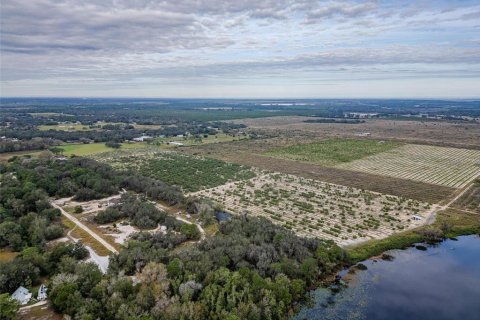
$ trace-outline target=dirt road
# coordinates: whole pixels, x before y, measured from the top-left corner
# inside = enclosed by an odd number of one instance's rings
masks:
[[[59,209],[64,216],[71,221],[77,226],[85,231],[89,234],[96,240],[105,247],[105,248],[113,253],[118,254],[118,251],[111,245],[85,225],[76,218],[67,212],[53,201],[51,201],[51,205],[55,208]]]
[[[425,221],[425,225],[427,225],[431,224],[435,221],[436,215],[438,211],[442,211],[447,209],[467,192],[471,187],[473,183],[473,181],[468,185],[457,195],[446,204],[442,206],[437,206],[432,209],[432,211]],[[465,211],[473,214],[477,214],[478,213],[467,211]],[[466,210],[461,210],[464,211]]]

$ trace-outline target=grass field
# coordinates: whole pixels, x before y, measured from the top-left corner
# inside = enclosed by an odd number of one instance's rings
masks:
[[[440,147],[434,146],[409,144],[380,153],[347,163],[337,165],[338,168],[404,179],[406,179],[455,188],[459,188],[463,187],[475,177],[480,174],[480,150],[475,150]]]
[[[102,126],[107,125],[126,125],[122,123],[108,122],[96,122],[94,126],[90,127],[89,125],[86,125],[74,123],[60,123],[56,125],[42,125],[38,126],[38,129],[42,131],[54,130],[61,131],[83,131],[100,130]]]
[[[64,113],[48,112],[39,112],[37,113],[28,113],[33,117],[46,117],[63,116],[72,116],[74,115]]]
[[[98,255],[103,256],[107,256],[112,253],[99,242],[89,234],[89,233],[82,229],[77,227],[73,222],[66,218],[62,216],[62,222],[64,226],[73,231],[71,232],[71,236],[76,239],[80,240],[84,245],[87,245],[95,251]]]
[[[236,136],[228,135],[224,133],[219,133],[215,135],[210,135],[206,138],[202,137],[201,140],[196,140],[192,137],[181,138],[177,137],[158,138],[153,140],[152,144],[165,144],[168,142],[178,142],[182,143],[186,146],[197,146],[206,144],[217,143],[236,141],[248,139],[248,136],[240,135]]]
[[[158,179],[167,183],[181,187],[186,192],[198,191],[204,188],[211,188],[233,180],[240,180],[252,178],[256,173],[243,166],[214,159],[175,153],[177,152],[161,151],[154,147],[135,150],[120,150],[102,154],[95,156],[95,159],[109,164],[115,168],[121,170],[132,170],[142,175]]]
[[[21,253],[17,252],[13,252],[5,249],[0,249],[0,263],[5,262],[9,262],[15,259],[15,257],[19,255]]]
[[[280,158],[313,163],[321,165],[330,166],[348,162],[377,154],[398,147],[399,143],[381,141],[367,140],[343,139],[331,139],[325,141],[312,143],[295,145],[273,149],[263,153],[266,155]]]
[[[66,151],[62,153],[67,156],[73,155],[82,156],[86,156],[106,152],[114,150],[114,149],[108,147],[103,143],[93,143],[89,144],[66,144],[58,146]],[[136,149],[145,147],[146,144],[142,143],[123,143],[120,149]]]
[[[18,320],[29,320],[33,319],[40,320],[62,320],[64,319],[63,315],[62,315],[55,313],[51,306],[47,305],[43,305],[27,309],[22,310],[17,313],[16,318]]]
[[[429,204],[408,199],[330,184],[280,173],[267,173],[245,181],[234,182],[211,189],[201,191],[194,194],[204,196],[224,205],[226,210],[240,215],[246,212],[250,215],[263,216],[275,223],[282,225],[301,235],[333,240],[342,246],[366,240],[383,238],[400,231],[421,225],[430,213],[431,209]],[[423,220],[414,220],[413,215],[423,217]]]
[[[81,156],[88,156],[111,151],[115,149],[107,147],[104,143],[93,143],[89,144],[65,144],[56,146],[65,150],[62,153],[63,155],[68,156],[74,155]],[[16,156],[28,155],[33,156],[37,156],[43,151],[41,150],[37,151],[24,151],[4,153],[0,153],[0,163],[8,161],[11,157]],[[148,145],[145,143],[122,143],[121,149],[127,150],[134,149],[141,149],[146,147]]]
[[[96,130],[94,129],[93,129],[88,126],[80,124],[59,124],[57,125],[42,125],[38,126],[38,129],[42,131],[54,130],[61,131],[85,131]]]

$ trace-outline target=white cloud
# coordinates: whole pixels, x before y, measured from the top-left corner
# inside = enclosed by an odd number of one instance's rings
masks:
[[[62,88],[68,87],[69,95],[85,91],[85,83],[95,83],[95,88],[118,89],[118,93],[133,92],[145,93],[146,88],[158,86],[176,92],[186,88],[182,83],[188,83],[190,88],[205,85],[222,87],[226,83],[236,84],[240,90],[254,90],[245,82],[250,79],[260,87],[271,81],[280,87],[294,84],[363,81],[391,81],[392,85],[399,79],[420,78],[466,79],[479,82],[480,46],[478,40],[478,18],[480,7],[476,2],[418,2],[404,3],[372,1],[255,0],[233,1],[213,0],[143,1],[7,0],[2,0],[0,13],[1,89],[3,95],[32,95],[21,90],[41,88],[53,94]],[[277,81],[275,77],[288,77],[288,81]]]

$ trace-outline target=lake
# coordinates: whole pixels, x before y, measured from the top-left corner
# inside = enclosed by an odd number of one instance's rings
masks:
[[[331,290],[322,288],[311,292],[313,302],[308,306],[304,306],[294,318],[295,320],[312,319],[326,320],[331,319],[355,319],[424,320],[453,320],[458,319],[467,320],[480,319],[480,236],[462,236],[456,240],[447,240],[435,246],[429,246],[425,252],[412,247],[405,250],[394,250],[387,252],[396,258],[392,261],[375,260],[368,260],[361,262],[369,268],[363,271],[357,270],[348,282],[348,287],[333,295]]]

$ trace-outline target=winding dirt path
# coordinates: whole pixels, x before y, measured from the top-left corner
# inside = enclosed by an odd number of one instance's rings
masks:
[[[177,216],[175,216],[176,219],[185,223],[190,224],[195,224],[200,232],[201,234],[201,238],[198,242],[206,239],[206,233],[205,231],[200,224],[196,223],[194,223],[181,217]],[[158,203],[154,202],[155,206],[160,210],[168,212],[168,208]]]

